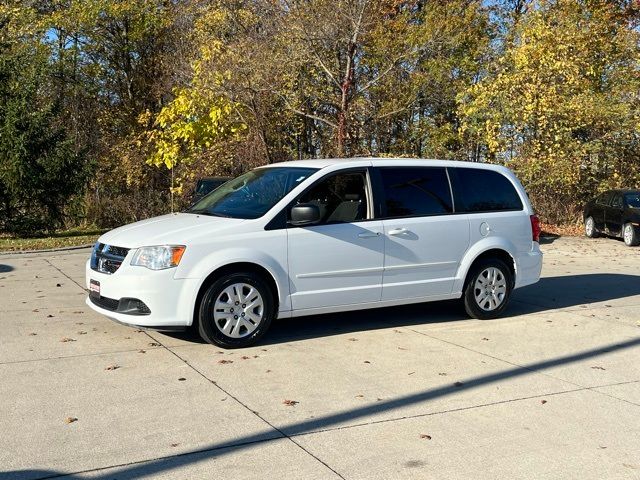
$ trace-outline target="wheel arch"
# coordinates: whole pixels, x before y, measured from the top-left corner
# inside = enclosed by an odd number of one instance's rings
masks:
[[[497,258],[503,261],[510,269],[513,279],[513,283],[512,287],[515,287],[518,270],[515,252],[515,248],[507,239],[496,239],[490,242],[488,238],[486,242],[477,244],[465,254],[458,269],[458,274],[454,283],[452,292],[462,294],[467,283],[469,273],[478,262],[488,258]]]
[[[192,291],[188,307],[191,314],[191,323],[197,316],[197,312],[204,290],[215,280],[226,273],[247,271],[254,272],[262,276],[272,289],[276,306],[276,315],[280,309],[286,311],[290,310],[289,303],[289,283],[288,274],[283,266],[282,261],[278,261],[281,252],[275,250],[273,256],[264,250],[243,248],[228,248],[209,253],[191,264],[180,273],[180,278],[189,278],[198,280]]]

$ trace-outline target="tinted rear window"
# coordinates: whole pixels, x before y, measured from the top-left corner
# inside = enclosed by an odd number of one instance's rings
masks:
[[[444,168],[416,167],[393,167],[387,168],[383,167],[379,169],[385,194],[384,215],[388,217],[420,216],[444,214],[452,212],[452,202],[448,179]]]
[[[467,168],[452,168],[448,170],[452,178],[456,204],[456,212],[483,212],[513,210],[523,210],[523,205],[518,194],[510,180],[498,172],[490,170]]]

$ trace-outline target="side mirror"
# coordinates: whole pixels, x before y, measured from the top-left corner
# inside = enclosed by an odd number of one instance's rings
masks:
[[[315,224],[320,221],[320,210],[317,205],[307,204],[299,204],[292,207],[290,213],[290,219],[289,224],[296,226],[303,226]]]

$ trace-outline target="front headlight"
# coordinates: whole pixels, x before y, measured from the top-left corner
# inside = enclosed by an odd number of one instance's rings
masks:
[[[186,248],[185,246],[173,246],[165,245],[163,246],[151,246],[138,248],[134,254],[130,264],[133,266],[141,266],[153,270],[160,270],[178,266]]]

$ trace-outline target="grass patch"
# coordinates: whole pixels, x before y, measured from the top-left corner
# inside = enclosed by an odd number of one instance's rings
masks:
[[[40,250],[87,245],[95,243],[98,238],[105,231],[96,229],[72,229],[53,233],[47,236],[39,237],[15,237],[7,235],[0,235],[0,252]]]

